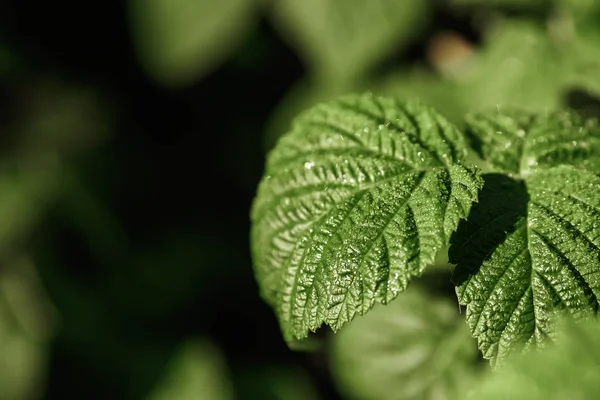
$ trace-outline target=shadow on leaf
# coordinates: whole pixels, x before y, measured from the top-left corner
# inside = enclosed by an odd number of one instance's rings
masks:
[[[451,245],[449,251],[449,262],[457,265],[453,273],[452,280],[456,286],[461,285],[468,277],[477,273],[484,261],[488,259],[497,247],[504,242],[507,236],[514,231],[519,221],[526,217],[529,198],[524,182],[499,174],[485,174],[484,179],[484,187],[479,196],[479,202],[474,204],[467,220],[462,220],[458,229],[451,238]]]

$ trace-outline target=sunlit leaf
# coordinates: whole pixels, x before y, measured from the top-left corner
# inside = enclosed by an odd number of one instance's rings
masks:
[[[376,303],[388,303],[433,261],[438,251],[446,246],[460,219],[465,217],[481,186],[478,170],[460,165],[467,151],[464,140],[456,128],[434,110],[414,102],[403,103],[395,99],[364,95],[347,97],[316,106],[296,119],[291,129],[270,153],[252,210],[252,249],[256,274],[263,298],[276,310],[286,340],[302,339],[325,323],[336,331],[359,314],[364,314]]]
[[[570,165],[600,173],[600,127],[596,120],[587,120],[574,112],[566,111],[557,111],[535,114],[519,111],[478,113],[468,115],[466,119],[466,129],[474,147],[479,151],[480,156],[492,164],[498,171],[525,176],[534,170],[559,165]]]

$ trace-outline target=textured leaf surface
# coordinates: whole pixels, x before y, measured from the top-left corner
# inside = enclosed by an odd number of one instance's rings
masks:
[[[467,321],[485,357],[495,364],[523,346],[542,346],[553,334],[552,316],[559,310],[565,311],[578,318],[598,312],[598,297],[600,293],[600,177],[567,165],[534,172],[523,182],[501,175],[485,175],[485,186],[480,195],[480,202],[474,206],[467,222],[463,223],[453,237],[449,255],[451,262],[458,263],[454,275],[459,301],[467,306]]]
[[[365,313],[377,302],[387,303],[403,290],[412,276],[419,275],[426,266],[433,261],[438,250],[446,245],[460,218],[465,218],[482,182],[476,170],[463,167],[459,162],[466,151],[463,139],[457,130],[437,113],[417,103],[401,103],[396,100],[365,95],[348,97],[315,107],[296,120],[290,132],[281,139],[268,158],[265,173],[252,209],[252,248],[256,274],[263,297],[276,309],[286,340],[302,339],[325,323],[337,330],[356,315]]]
[[[367,3],[355,0],[278,0],[273,4],[275,21],[313,70],[314,73],[325,81],[334,80],[342,81],[355,78],[392,51],[396,52],[410,41],[426,24],[428,12],[428,3],[421,0],[373,0]]]
[[[454,398],[457,389],[474,378],[474,368],[477,357],[477,347],[455,305],[448,300],[433,297],[414,286],[387,307],[377,306],[367,315],[359,318],[333,337],[332,366],[338,387],[348,399],[365,400],[435,399],[440,400]]]
[[[600,381],[598,377],[600,365],[600,323],[595,319],[585,323],[575,324],[569,323],[565,329],[560,330],[556,344],[542,351],[524,355],[486,377],[474,388],[464,391],[460,399],[487,400],[551,400],[596,399],[600,390]]]
[[[499,171],[525,176],[533,170],[562,164],[571,165],[600,173],[600,128],[596,120],[586,120],[574,112],[561,111],[533,114],[525,112],[514,111],[482,114],[473,114],[466,117],[467,133],[473,140],[473,147]]]
[[[170,86],[183,86],[189,84],[209,71],[220,63],[236,48],[256,19],[255,0],[129,0],[129,9],[134,43],[139,59],[150,76],[160,83]]]

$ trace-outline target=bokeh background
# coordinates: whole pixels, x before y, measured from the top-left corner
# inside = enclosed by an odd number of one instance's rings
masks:
[[[518,107],[539,111],[568,106],[589,115],[600,115],[600,6],[596,0],[136,0],[73,1],[2,0],[0,12],[0,400],[69,399],[224,399],[376,399],[400,392],[395,398],[434,398],[420,387],[405,391],[411,377],[368,375],[379,367],[371,343],[398,350],[398,343],[422,340],[419,335],[400,335],[384,344],[387,332],[398,327],[386,323],[383,308],[377,309],[380,337],[365,336],[370,329],[359,323],[336,343],[328,341],[315,352],[292,352],[283,341],[274,314],[259,298],[249,251],[249,211],[266,153],[286,130],[294,116],[311,105],[347,93],[367,91],[404,98],[419,97],[458,124],[466,111],[485,108]],[[441,254],[437,275],[397,306],[396,313],[414,312],[424,301],[434,305],[429,317],[439,324],[463,323],[447,280],[449,271]],[[479,366],[474,344],[465,330],[458,354]],[[421,370],[432,374],[427,388],[437,383],[437,368],[422,362]],[[412,361],[411,354],[387,360],[383,368]],[[459,367],[450,380],[458,382],[462,371]]]

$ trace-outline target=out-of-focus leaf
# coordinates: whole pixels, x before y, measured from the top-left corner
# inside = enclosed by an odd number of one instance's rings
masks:
[[[429,13],[427,2],[420,0],[374,0],[367,2],[352,0],[279,0],[274,2],[273,16],[277,25],[289,41],[298,51],[312,70],[313,74],[325,82],[334,80],[341,81],[351,80],[358,77],[370,67],[378,63],[383,58],[407,45],[426,26]]]
[[[512,23],[498,26],[489,36],[472,69],[458,83],[462,88],[464,103],[469,110],[493,109],[507,106],[518,107],[528,110],[537,111],[558,107],[561,103],[561,95],[570,71],[569,59],[565,52],[552,42],[546,32],[537,26],[524,23]]]
[[[536,9],[545,8],[549,8],[553,4],[553,0],[450,0],[452,4],[461,5],[470,5],[487,6],[502,7],[512,9],[525,9],[538,8]]]
[[[340,96],[358,92],[362,92],[366,85],[347,82],[340,82],[340,85],[329,85],[325,83],[316,83],[303,80],[291,87],[280,102],[271,113],[265,132],[264,141],[265,147],[268,151],[273,147],[281,135],[290,129],[292,120],[302,112],[319,103],[330,101]]]
[[[0,400],[30,400],[42,398],[48,356],[47,345],[52,335],[54,312],[45,295],[38,280],[35,269],[28,258],[21,258],[13,262],[3,263],[0,272]]]
[[[386,76],[373,85],[372,89],[374,93],[398,97],[405,100],[410,99],[419,99],[425,103],[432,106],[452,122],[459,124],[461,122],[466,110],[463,93],[455,82],[422,70],[414,70],[412,71],[399,71]]]
[[[0,44],[0,76],[4,77],[3,76],[14,70],[15,66],[19,61],[17,57],[14,53],[11,48],[10,48],[4,44]]]
[[[288,366],[266,366],[258,365],[240,373],[236,380],[238,389],[243,398],[248,399],[275,400],[318,400],[319,397],[306,372],[299,368],[292,368]]]
[[[600,95],[600,76],[598,72],[600,69],[600,39],[600,28],[594,21],[594,24],[584,25],[577,28],[576,35],[576,39],[569,43],[568,55],[573,61],[573,71],[569,78],[568,84],[572,87],[584,90],[589,93],[597,96]]]
[[[597,376],[600,372],[600,345],[598,341],[600,334],[600,325],[596,318],[585,323],[575,324],[569,321],[559,332],[557,343],[548,348],[535,352],[527,352],[483,379],[475,387],[466,388],[458,398],[462,399],[483,400],[553,400],[596,399],[600,390],[600,380]]]
[[[66,84],[62,82],[50,79],[39,79],[32,88],[25,87],[20,101],[26,117],[16,123],[15,129],[18,131],[19,139],[18,147],[20,152],[28,156],[34,152],[39,155],[54,151],[64,155],[85,151],[98,145],[110,136],[113,126],[112,114],[105,100],[100,92],[86,87]]]
[[[376,306],[368,315],[358,318],[333,338],[333,368],[338,387],[350,399],[362,400],[443,399],[454,398],[457,389],[473,380],[477,358],[477,347],[459,313],[456,305],[445,299],[433,297],[414,285],[388,306]]]
[[[4,163],[0,165],[0,221],[0,259],[12,250],[12,247],[27,235],[49,205],[55,198],[60,187],[60,163],[51,156],[42,160],[22,160],[28,165],[11,165]]]
[[[600,94],[600,79],[596,73],[600,67],[600,51],[595,44],[600,38],[600,30],[584,28],[570,36],[567,32],[554,30],[553,34],[534,24],[513,21],[498,25],[487,36],[481,51],[469,63],[469,67],[460,75],[444,78],[432,74],[418,73],[397,73],[384,79],[377,92],[386,92],[401,97],[417,97],[432,105],[454,122],[469,111],[496,109],[500,111],[507,107],[539,112],[559,108],[564,102],[564,97],[570,89],[584,89],[591,93]]]
[[[585,19],[591,16],[597,16],[596,12],[600,11],[600,3],[596,0],[555,0],[556,4],[562,9],[570,13],[577,19]]]
[[[176,353],[167,368],[164,376],[146,400],[195,400],[199,399],[208,400],[228,400],[234,398],[232,391],[224,358],[218,348],[207,340],[191,340],[184,343]]]
[[[134,43],[140,61],[148,74],[155,80],[164,85],[178,87],[187,85],[200,78],[227,58],[243,40],[246,34],[256,20],[256,0],[129,0],[129,9]]]

